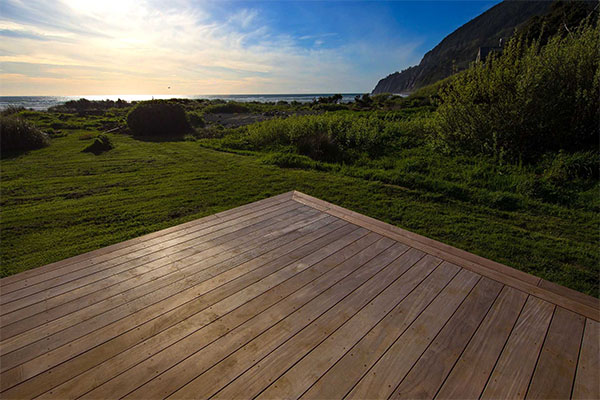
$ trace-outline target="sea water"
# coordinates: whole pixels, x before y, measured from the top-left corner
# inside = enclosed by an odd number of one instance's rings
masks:
[[[115,101],[119,99],[127,101],[141,101],[155,99],[186,98],[189,99],[206,99],[211,100],[220,99],[228,101],[249,102],[270,102],[287,101],[310,102],[317,98],[330,96],[333,94],[254,94],[232,95],[189,95],[159,94],[157,95],[95,95],[73,96],[0,96],[0,109],[4,109],[10,106],[24,107],[29,109],[40,110],[45,110],[50,107],[64,103],[71,100],[78,100],[84,98],[88,100],[111,100]],[[355,96],[361,94],[355,93],[347,93],[342,95],[342,102],[349,102],[354,100]]]

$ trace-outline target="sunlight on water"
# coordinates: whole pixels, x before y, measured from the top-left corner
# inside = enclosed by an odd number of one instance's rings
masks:
[[[314,98],[329,96],[333,94],[255,94],[233,95],[185,95],[169,94],[139,95],[121,94],[119,95],[94,95],[72,96],[0,96],[0,109],[4,109],[10,106],[15,106],[28,108],[36,110],[45,110],[50,107],[72,100],[77,100],[83,98],[94,101],[105,100],[110,100],[115,101],[119,99],[127,101],[143,101],[155,99],[185,98],[192,99],[207,99],[211,100],[220,99],[229,101],[250,102],[254,101],[259,102],[295,101],[302,102],[311,102]],[[359,93],[348,93],[343,95],[343,102],[353,101],[355,96]]]

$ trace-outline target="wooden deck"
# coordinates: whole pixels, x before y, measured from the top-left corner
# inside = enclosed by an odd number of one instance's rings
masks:
[[[599,300],[297,192],[287,193],[2,279],[0,283],[0,397],[5,398],[237,398],[461,398],[600,398],[599,369]]]

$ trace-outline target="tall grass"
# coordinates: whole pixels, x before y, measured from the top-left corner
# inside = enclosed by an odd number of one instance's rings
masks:
[[[257,150],[265,149],[270,150],[286,148],[299,154],[308,156],[316,160],[334,162],[351,162],[359,158],[363,154],[375,158],[381,156],[394,133],[394,127],[380,118],[373,116],[352,115],[345,113],[327,113],[322,115],[295,116],[285,119],[275,119],[252,125],[248,127],[239,144],[247,148]]]
[[[9,152],[30,150],[48,146],[50,143],[48,136],[37,128],[36,126],[28,122],[23,119],[13,115],[14,116],[0,116],[0,152],[4,153]]]

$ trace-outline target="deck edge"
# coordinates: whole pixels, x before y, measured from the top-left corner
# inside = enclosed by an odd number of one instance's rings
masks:
[[[112,251],[121,246],[131,246],[149,239],[151,237],[168,233],[174,228],[186,225],[213,221],[235,211],[236,209],[266,202],[275,201],[279,200],[284,201],[293,200],[294,191],[288,191],[270,197],[266,197],[255,201],[230,208],[217,213],[211,214],[176,225],[165,228],[120,242],[88,251],[57,261],[42,265],[1,278],[0,279],[0,292],[2,287],[27,278],[35,271],[36,273],[43,272],[53,268],[60,268]]]
[[[477,273],[545,300],[594,320],[600,322],[600,300],[580,292],[548,281],[525,272],[426,237],[356,212],[314,197],[298,191],[293,191],[292,199],[301,203],[401,242]]]

